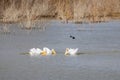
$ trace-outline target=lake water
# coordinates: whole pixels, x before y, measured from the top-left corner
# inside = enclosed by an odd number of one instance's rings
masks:
[[[9,25],[10,34],[4,34],[0,33],[0,80],[120,80],[120,21],[114,21],[102,23],[88,24],[72,24],[74,23],[64,24],[63,23],[56,21],[51,21],[45,28],[45,30],[40,30],[36,29],[31,31],[21,29],[18,24],[13,24]],[[28,52],[28,50],[34,47],[39,48],[47,47],[56,49],[57,55],[55,56],[45,56],[31,57],[28,55],[23,55],[20,53]],[[79,48],[79,53],[81,53],[81,55],[77,56],[64,56],[65,48],[68,48]],[[75,36],[75,39],[71,39],[69,35]],[[0,24],[0,28],[4,25]]]

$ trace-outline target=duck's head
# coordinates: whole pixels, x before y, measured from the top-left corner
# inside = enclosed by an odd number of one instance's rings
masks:
[[[66,48],[65,53],[65,55],[69,55],[69,48]]]
[[[46,56],[47,54],[47,52],[46,51],[42,51],[41,54],[42,56]]]
[[[50,50],[52,51],[52,55],[56,55],[56,51],[54,49]]]

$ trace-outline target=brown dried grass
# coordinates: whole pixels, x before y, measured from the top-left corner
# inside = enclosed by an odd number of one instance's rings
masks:
[[[120,0],[0,0],[1,7],[0,8],[0,16],[2,17],[2,21],[5,22],[12,22],[23,21],[27,21],[28,27],[29,28],[32,23],[32,19],[33,20],[41,19],[41,17],[57,17],[59,19],[66,21],[70,20],[81,21],[88,21],[92,22],[99,21],[104,21],[109,17],[116,17],[115,13],[116,15],[117,13],[117,17],[120,17]]]

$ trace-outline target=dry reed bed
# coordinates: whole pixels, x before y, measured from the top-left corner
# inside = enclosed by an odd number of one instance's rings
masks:
[[[109,16],[109,18],[114,17],[119,17],[120,19],[120,0],[0,0],[0,6],[1,4],[0,11],[0,17],[3,22],[12,22],[23,21],[27,21],[27,27],[29,28],[32,22],[32,20],[36,20],[41,18],[42,17],[52,17],[50,16],[61,19],[65,21],[71,20],[78,21],[88,21],[92,22],[99,21],[104,21],[108,19]]]

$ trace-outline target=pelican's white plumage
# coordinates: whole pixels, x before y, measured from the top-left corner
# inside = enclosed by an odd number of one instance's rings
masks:
[[[45,48],[44,46],[43,51],[46,51],[46,55],[51,55],[52,53],[50,49],[46,47]]]
[[[38,48],[32,48],[31,50],[30,48],[29,54],[32,56],[37,56],[41,54],[42,50]]]
[[[40,55],[42,51],[41,49],[37,48],[36,49],[36,55]]]
[[[54,49],[50,50],[49,48],[45,47],[44,46],[43,51],[41,54],[43,56],[51,55],[55,55],[56,53]]]
[[[72,56],[77,55],[78,49],[79,48],[74,49],[70,48],[66,48],[65,55],[71,55]]]

